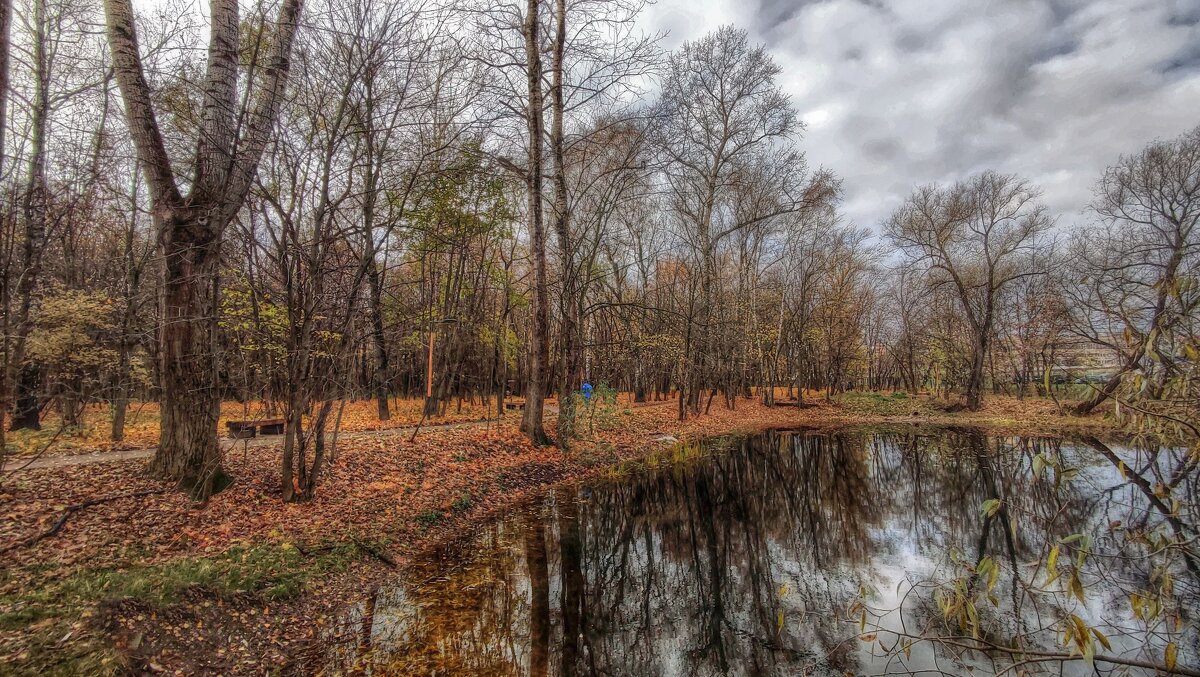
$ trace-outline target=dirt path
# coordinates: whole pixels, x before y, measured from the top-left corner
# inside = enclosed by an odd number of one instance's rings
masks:
[[[13,472],[43,468],[51,468],[149,458],[154,455],[157,447],[109,451],[97,451],[81,454],[48,456],[31,460],[26,458],[8,458],[0,472]],[[245,449],[276,446],[282,444],[283,435],[273,435],[241,440],[221,438],[226,453],[235,453],[239,450]],[[411,435],[417,426],[406,426],[379,430],[341,432],[338,437],[339,441],[367,437],[385,437],[404,434]],[[425,425],[419,427],[422,432],[472,427],[483,427],[496,424],[494,420]]]
[[[35,459],[21,458],[10,458],[6,460],[0,472],[16,472],[44,468],[52,468],[150,458],[155,454],[156,447],[108,451],[98,451],[68,455],[53,455]],[[276,446],[282,444],[283,435],[274,435],[242,440],[221,439],[226,453],[232,453],[244,449]],[[338,435],[340,441],[366,437],[385,437],[397,435],[411,435],[417,427],[412,425],[378,430],[343,432]],[[473,427],[484,427],[497,424],[496,420],[476,421],[420,425],[421,432]],[[664,406],[674,404],[674,399],[664,401],[640,403],[631,406],[638,408]],[[557,406],[547,403],[546,411],[557,414]]]

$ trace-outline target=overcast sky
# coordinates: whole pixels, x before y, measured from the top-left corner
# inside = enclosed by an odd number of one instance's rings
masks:
[[[1122,153],[1134,152],[1151,139],[1172,137],[1200,122],[1200,0],[659,0],[644,19],[647,29],[670,32],[664,47],[672,48],[728,22],[747,29],[754,40],[766,44],[783,70],[781,81],[807,126],[803,142],[811,164],[828,166],[844,178],[846,216],[858,225],[875,227],[918,183],[947,182],[987,168],[1022,174],[1043,187],[1047,204],[1066,224],[1080,219],[1099,172]]]

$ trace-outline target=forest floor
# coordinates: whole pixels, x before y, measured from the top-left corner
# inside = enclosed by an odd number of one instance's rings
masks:
[[[901,395],[855,394],[803,408],[768,406],[742,399],[733,411],[714,401],[710,414],[681,423],[673,406],[613,405],[583,424],[586,437],[569,453],[531,446],[516,428],[516,415],[484,425],[429,427],[418,438],[360,430],[341,439],[336,457],[322,473],[316,498],[306,505],[281,502],[279,440],[240,447],[227,454],[225,467],[235,483],[201,506],[144,473],[144,460],[115,457],[111,462],[33,467],[3,475],[0,492],[0,673],[98,674],[133,670],[182,674],[316,672],[321,637],[340,612],[429,546],[476,526],[555,483],[600,475],[620,464],[669,448],[672,440],[780,427],[834,428],[858,423],[975,425],[997,432],[1043,434],[1111,430],[1111,424],[1101,414],[1083,419],[1061,416],[1050,401],[991,397],[983,411],[950,413],[938,401]]]

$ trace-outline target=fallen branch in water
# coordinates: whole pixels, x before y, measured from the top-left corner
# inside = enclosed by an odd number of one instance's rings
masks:
[[[916,642],[935,643],[971,651],[984,653],[993,652],[1003,653],[1020,660],[1020,663],[1049,662],[1073,662],[1086,660],[1082,654],[1071,654],[1058,652],[1013,648],[970,637],[926,637],[887,629],[876,625],[875,630],[880,633],[887,633]],[[1200,677],[1200,671],[1189,667],[1175,665],[1171,667],[1151,661],[1100,654],[1092,656],[1092,661],[1107,663],[1113,665],[1142,668],[1164,674],[1183,675],[1187,677]]]
[[[166,493],[169,489],[153,489],[125,494],[121,494],[90,500],[66,507],[59,518],[51,528],[39,534],[27,538],[0,550],[0,554],[4,554],[20,548],[30,547],[45,539],[56,535],[63,527],[71,515],[81,510],[98,505],[125,498],[136,498]]]

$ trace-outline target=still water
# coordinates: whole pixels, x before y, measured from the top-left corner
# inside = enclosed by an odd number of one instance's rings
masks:
[[[587,485],[558,488],[466,539],[446,546],[347,613],[337,633],[329,671],[360,670],[376,674],[688,675],[997,674],[1154,674],[1156,665],[1192,669],[1197,665],[1196,505],[1196,455],[1188,450],[1049,438],[993,437],[971,429],[895,428],[827,432],[783,431],[679,445],[651,463]]]

